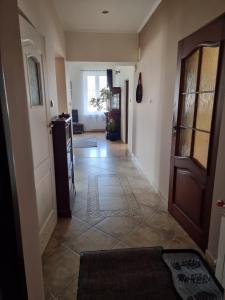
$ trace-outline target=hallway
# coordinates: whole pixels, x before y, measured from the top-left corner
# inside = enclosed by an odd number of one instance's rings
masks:
[[[74,137],[79,138],[86,136],[97,139],[98,147],[88,148],[74,148],[75,160],[76,197],[71,220],[65,219],[60,219],[43,256],[43,267],[46,295],[46,299],[73,300],[76,290],[79,267],[79,252],[86,250],[111,249],[116,248],[153,246],[160,245],[166,248],[198,248],[195,244],[167,212],[167,205],[154,190],[135,165],[128,153],[126,145],[118,142],[110,142],[105,140],[105,136],[101,132]]]

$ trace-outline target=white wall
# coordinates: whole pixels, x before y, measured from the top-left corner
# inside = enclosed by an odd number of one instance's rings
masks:
[[[55,59],[56,79],[57,88],[58,108],[58,113],[60,114],[64,112],[67,113],[69,113],[71,109],[70,108],[69,102],[68,99],[69,98],[67,94],[68,92],[67,87],[66,76],[65,59],[62,57],[56,57]]]
[[[82,61],[105,62],[136,62],[138,59],[138,34],[124,34],[102,33],[80,32],[66,32],[66,37],[67,61]]]

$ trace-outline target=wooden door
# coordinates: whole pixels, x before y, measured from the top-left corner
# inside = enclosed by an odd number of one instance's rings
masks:
[[[44,39],[27,21],[20,17],[20,24],[23,50],[25,75],[26,82],[29,118],[31,138],[32,145],[33,163],[35,183],[39,224],[40,247],[42,252],[47,244],[53,230],[56,224],[57,218],[57,214],[55,198],[54,183],[54,177],[52,167],[53,164],[51,154],[52,147],[51,142],[52,138],[50,134],[48,115],[49,114],[46,99],[48,93],[47,89],[45,65],[45,43]]]
[[[220,126],[222,108],[224,99],[225,65],[224,59],[225,19],[224,15],[178,43],[178,64],[177,79],[174,110],[174,122],[172,142],[170,183],[169,200],[169,211],[204,251],[207,247],[214,179],[218,145]]]

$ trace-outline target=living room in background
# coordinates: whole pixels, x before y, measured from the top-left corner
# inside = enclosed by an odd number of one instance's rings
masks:
[[[126,112],[125,105],[126,101],[125,96],[125,80],[129,80],[129,116],[128,145],[131,152],[132,150],[132,134],[133,112],[133,90],[134,70],[134,66],[124,63],[119,63],[107,62],[103,63],[99,62],[67,62],[67,66],[71,82],[72,82],[72,109],[78,111],[79,119],[79,123],[84,124],[84,131],[105,131],[106,127],[106,122],[104,113],[100,113],[88,112],[87,101],[87,96],[83,95],[86,93],[87,95],[87,76],[104,76],[108,78],[107,74],[107,70],[112,70],[112,86],[121,88],[121,137],[123,142],[125,142],[125,126]],[[103,85],[100,81],[104,81],[104,85],[105,83],[109,89],[109,87],[107,82],[103,79],[98,82],[98,78],[95,78],[96,86],[96,90],[100,91]],[[86,76],[86,92],[84,86],[84,79]],[[108,88],[107,91],[109,92]]]

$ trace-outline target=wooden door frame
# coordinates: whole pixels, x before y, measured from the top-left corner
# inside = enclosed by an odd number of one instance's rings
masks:
[[[1,140],[0,157],[1,164],[0,173],[0,192],[1,196],[0,207],[1,216],[0,221],[1,235],[3,242],[0,259],[1,261],[1,284],[0,299],[28,299],[26,280],[22,242],[20,226],[20,220],[15,177],[14,166],[14,162],[10,140],[9,119],[7,108],[7,103],[5,93],[3,74],[1,67],[1,58],[0,60],[0,136]]]
[[[126,107],[125,111],[126,119],[125,136],[125,142],[127,145],[128,141],[128,135],[129,119],[129,80],[125,80],[125,99]]]
[[[192,237],[200,246],[204,250],[206,250],[208,243],[210,220],[212,204],[213,191],[216,167],[219,138],[225,91],[225,85],[223,84],[225,81],[225,13],[197,31],[179,42],[178,47],[177,74],[176,80],[174,106],[173,128],[170,169],[169,205],[169,210],[175,217],[180,215],[183,213],[176,208],[175,207],[173,202],[174,194],[174,159],[176,148],[176,134],[178,119],[180,117],[181,111],[178,110],[180,98],[179,94],[180,88],[183,84],[182,79],[181,69],[183,59],[200,46],[204,46],[208,44],[218,43],[218,41],[221,41],[220,46],[221,47],[219,60],[217,81],[216,81],[215,104],[212,120],[212,130],[209,146],[209,157],[207,173],[208,182],[206,190],[206,195],[205,199],[206,203],[206,208],[204,216],[203,215],[204,222],[202,234],[202,239],[199,241],[194,231]],[[189,223],[184,220],[181,225],[190,233],[191,229]]]

